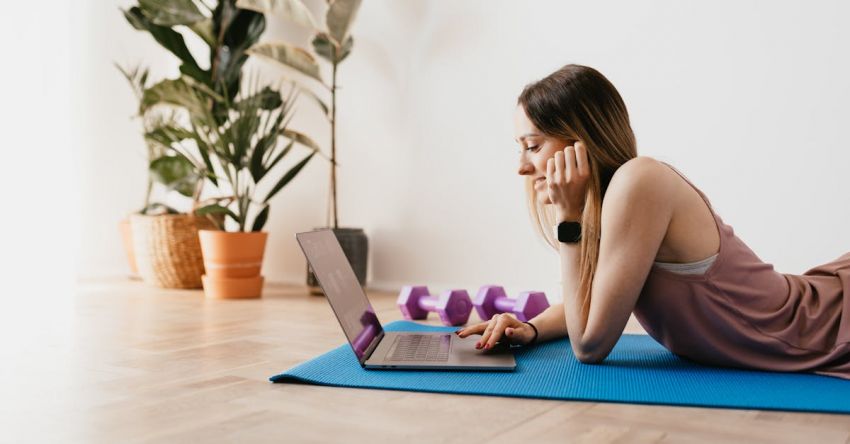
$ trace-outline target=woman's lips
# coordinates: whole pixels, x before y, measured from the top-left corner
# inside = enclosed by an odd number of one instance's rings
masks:
[[[545,182],[545,177],[542,177],[535,179],[534,184],[535,187],[539,185],[538,184]]]

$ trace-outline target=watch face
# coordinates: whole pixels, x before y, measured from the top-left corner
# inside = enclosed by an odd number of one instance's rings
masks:
[[[557,237],[560,242],[569,243],[574,243],[578,242],[581,238],[581,224],[577,222],[561,222],[557,227]]]

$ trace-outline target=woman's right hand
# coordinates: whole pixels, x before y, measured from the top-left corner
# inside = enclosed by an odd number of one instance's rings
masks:
[[[525,345],[534,339],[535,333],[534,329],[526,323],[520,321],[511,314],[504,313],[495,315],[488,321],[466,327],[456,332],[459,337],[464,338],[473,334],[478,334],[482,335],[481,339],[476,343],[476,349],[490,349],[494,347],[496,343],[504,338],[511,344]]]

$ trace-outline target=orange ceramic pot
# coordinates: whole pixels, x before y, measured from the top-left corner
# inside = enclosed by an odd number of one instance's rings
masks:
[[[119,223],[119,228],[122,238],[124,248],[132,278],[138,278],[139,276],[134,250],[133,240],[131,227],[129,218],[124,218]]]
[[[214,278],[205,274],[202,279],[205,296],[211,299],[239,299],[258,298],[261,296],[264,279],[263,275],[251,278]]]
[[[199,235],[205,270],[206,274],[202,278],[205,294],[211,298],[256,298],[261,297],[263,278],[260,274],[262,266],[264,251],[268,235],[266,232],[230,232],[207,230],[200,230]]]

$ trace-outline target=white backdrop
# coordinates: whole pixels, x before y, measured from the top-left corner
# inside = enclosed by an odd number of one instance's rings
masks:
[[[544,289],[557,300],[557,258],[534,235],[526,213],[512,130],[512,111],[521,87],[570,62],[596,67],[619,89],[629,109],[640,153],[674,164],[709,196],[722,218],[765,260],[782,272],[798,273],[850,250],[850,206],[847,183],[850,153],[847,129],[850,116],[850,4],[838,1],[720,1],[704,2],[650,1],[628,2],[540,1],[365,0],[352,32],[355,40],[353,53],[341,66],[338,123],[340,223],[364,228],[371,240],[370,287],[392,289],[407,283],[425,283],[437,290],[457,286],[473,289],[485,283],[501,283],[511,290]],[[71,130],[62,147],[75,155],[75,169],[68,177],[79,198],[79,244],[70,256],[80,277],[125,275],[126,270],[116,223],[140,205],[144,189],[144,150],[138,121],[129,120],[137,103],[113,63],[147,63],[158,77],[176,73],[176,60],[155,44],[149,35],[131,29],[117,10],[129,2],[88,1],[72,12],[71,33],[58,39],[70,46]],[[292,233],[325,224],[328,164],[317,158],[273,202],[264,275],[273,282],[303,282],[305,265]],[[328,128],[315,109],[305,101],[294,123],[326,145]],[[294,25],[272,17],[264,40],[286,38],[308,43],[308,34]],[[248,64],[269,79],[287,73],[258,60]],[[317,11],[323,2],[314,0],[310,7]]]

